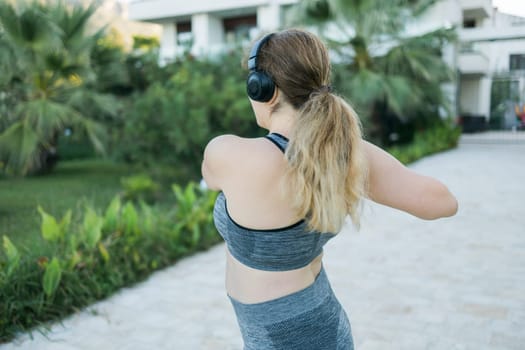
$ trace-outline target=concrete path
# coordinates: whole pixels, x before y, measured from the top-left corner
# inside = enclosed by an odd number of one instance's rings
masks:
[[[446,183],[459,199],[460,211],[456,217],[432,222],[421,221],[406,214],[370,203],[366,205],[361,231],[357,233],[348,228],[328,244],[325,251],[325,266],[334,289],[351,320],[357,350],[390,349],[492,349],[525,349],[525,136],[511,136],[518,142],[478,142],[483,136],[465,136],[459,149],[426,158],[412,165],[416,171],[436,177]],[[233,312],[224,290],[224,245],[219,245],[207,252],[185,259],[172,267],[157,273],[144,283],[122,291],[110,299],[97,304],[53,327],[47,338],[37,333],[32,340],[24,335],[13,343],[0,346],[0,350],[23,349],[53,350],[86,349],[189,349],[241,349],[241,340]]]

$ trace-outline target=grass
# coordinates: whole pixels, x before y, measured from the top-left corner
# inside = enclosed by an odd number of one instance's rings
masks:
[[[28,249],[43,242],[40,236],[40,216],[37,210],[39,204],[50,214],[61,217],[67,210],[77,208],[87,202],[96,208],[105,207],[109,202],[122,188],[120,182],[121,177],[131,175],[133,170],[130,166],[99,159],[91,160],[85,160],[60,162],[52,174],[41,176],[35,176],[24,178],[6,178],[0,179],[0,236],[7,235],[17,247]]]

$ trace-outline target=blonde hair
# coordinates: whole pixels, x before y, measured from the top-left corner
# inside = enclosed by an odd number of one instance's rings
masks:
[[[285,179],[286,191],[299,215],[307,218],[310,229],[322,232],[339,233],[348,213],[356,225],[359,225],[359,205],[365,191],[366,168],[361,148],[361,127],[357,114],[343,98],[332,93],[329,84],[331,68],[327,49],[320,39],[307,31],[292,29],[275,34],[260,51],[258,67],[269,74],[284,96],[283,98],[299,111],[285,155],[288,161],[288,167]]]

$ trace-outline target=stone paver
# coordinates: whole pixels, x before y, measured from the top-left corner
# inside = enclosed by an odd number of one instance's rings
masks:
[[[525,138],[518,137],[522,142],[469,142],[468,135],[458,149],[424,159],[410,166],[418,172],[434,176],[446,183],[459,199],[460,209],[456,217],[430,222],[422,221],[401,212],[370,203],[365,205],[361,232],[356,232],[350,227],[326,246],[324,264],[336,293],[351,320],[357,350],[392,349],[450,349],[454,350],[481,349],[525,349]],[[0,346],[0,350],[22,349],[57,350],[86,349],[241,349],[241,342],[233,312],[224,290],[224,245],[219,245],[207,252],[185,259],[172,267],[157,273],[145,282],[130,289],[126,289],[53,327],[47,338],[35,332],[32,340],[27,336],[21,336],[13,343]]]

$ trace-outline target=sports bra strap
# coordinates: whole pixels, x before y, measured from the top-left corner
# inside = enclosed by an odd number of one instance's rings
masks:
[[[264,137],[268,139],[273,143],[284,153],[288,144],[289,140],[284,136],[278,133],[271,133],[267,135]]]

